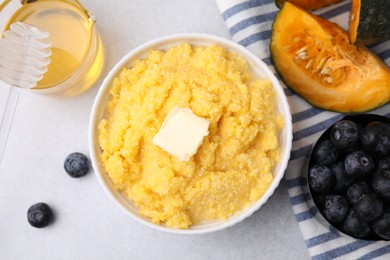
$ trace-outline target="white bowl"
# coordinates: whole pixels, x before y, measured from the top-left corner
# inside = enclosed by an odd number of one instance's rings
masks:
[[[89,142],[92,164],[101,185],[109,197],[123,210],[132,218],[147,226],[158,230],[181,234],[196,234],[212,232],[226,228],[240,222],[252,214],[262,206],[274,192],[284,174],[289,159],[292,140],[292,130],[291,115],[287,100],[282,87],[277,79],[267,65],[244,47],[226,39],[204,34],[179,34],[156,39],[146,43],[133,50],[118,62],[105,79],[96,97],[92,110],[89,129]],[[195,46],[216,44],[223,47],[232,52],[236,53],[247,60],[254,74],[259,78],[268,78],[272,83],[276,93],[278,109],[284,119],[284,127],[280,135],[279,139],[281,151],[281,161],[273,168],[274,180],[264,195],[255,203],[241,212],[223,221],[216,221],[198,224],[192,226],[188,229],[176,229],[152,223],[149,219],[139,214],[137,208],[132,201],[116,190],[114,188],[100,161],[100,150],[98,142],[98,125],[105,114],[106,104],[110,96],[109,89],[114,78],[118,76],[123,67],[130,67],[137,60],[144,58],[148,52],[154,49],[165,50],[182,43],[188,43]]]

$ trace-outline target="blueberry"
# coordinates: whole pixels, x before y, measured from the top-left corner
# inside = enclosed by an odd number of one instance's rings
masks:
[[[390,240],[390,212],[385,212],[379,218],[374,221],[373,226],[373,231],[379,236],[384,239],[389,240]]]
[[[329,191],[332,189],[334,182],[334,177],[332,171],[326,166],[317,164],[310,168],[309,173],[309,185],[312,190],[318,193],[324,193]]]
[[[357,238],[363,238],[367,237],[370,233],[371,231],[370,227],[367,223],[362,221],[358,218],[357,217],[354,210],[352,208],[348,213],[343,223],[342,230],[347,234]]]
[[[370,184],[364,181],[360,181],[355,183],[350,186],[347,192],[347,196],[348,200],[351,204],[355,204],[356,203],[367,194],[371,193]]]
[[[79,153],[73,153],[69,155],[68,155],[64,163],[64,166],[65,170],[68,174],[69,175],[74,178],[78,178],[83,176],[88,173],[90,166],[88,158],[83,154]]]
[[[315,162],[320,163],[318,164],[330,165],[336,162],[338,157],[338,152],[329,139],[326,139],[317,144],[313,152],[313,155]]]
[[[333,223],[337,223],[342,221],[345,217],[347,213],[348,209],[348,204],[346,200],[343,196],[339,195],[327,195],[325,198],[323,206],[323,211],[322,211],[325,217],[329,222]]]
[[[331,166],[331,170],[333,173],[335,177],[335,181],[334,190],[338,192],[345,192],[352,184],[354,180],[347,175],[344,168],[344,162],[337,162],[337,163]]]
[[[28,209],[27,216],[28,222],[34,227],[38,228],[42,228],[48,225],[50,222],[52,218],[53,214],[51,208],[45,203],[38,203],[33,205]]]
[[[386,155],[390,153],[390,126],[382,122],[376,121],[370,123],[366,125],[363,131],[362,138],[362,144],[363,148],[369,152],[374,156],[379,157]]]
[[[386,169],[379,172],[373,176],[372,183],[372,188],[375,193],[383,198],[388,201],[390,201],[390,169]]]
[[[380,171],[384,169],[390,169],[390,155],[386,156],[385,156],[378,159],[376,164],[377,166],[377,171]]]
[[[345,165],[344,163],[346,173],[351,177],[355,179],[363,179],[370,176],[372,172],[373,172],[375,168],[375,164],[371,156],[360,150],[358,150],[347,154],[347,155],[345,159]]]
[[[339,150],[343,152],[348,152],[352,150],[357,148],[360,143],[361,130],[357,124],[352,121],[348,120],[340,120],[331,127],[330,134],[330,138],[334,146]]]
[[[354,204],[353,207],[358,218],[363,221],[371,221],[377,218],[382,214],[383,210],[383,203],[381,199],[375,194],[373,193],[369,193],[371,194],[367,194]]]

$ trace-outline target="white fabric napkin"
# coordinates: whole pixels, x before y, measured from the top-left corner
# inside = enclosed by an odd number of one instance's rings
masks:
[[[308,192],[307,181],[305,175],[305,166],[313,144],[323,132],[328,127],[343,117],[343,114],[325,111],[313,107],[285,86],[285,91],[291,108],[293,124],[293,144],[290,162],[285,174],[291,204],[303,237],[312,259],[332,259],[336,258],[351,259],[362,259],[385,258],[390,259],[390,243],[382,241],[378,242],[359,240],[344,236],[328,225],[322,223],[320,214],[316,210]],[[273,0],[216,0],[218,6],[234,41],[246,47],[261,59],[273,69],[270,57],[269,44],[273,19],[278,10],[275,5]],[[346,29],[348,25],[350,7],[350,1],[342,1],[341,3],[317,10],[315,13],[337,23]],[[390,62],[390,40],[371,47],[389,66]],[[381,114],[390,117],[390,104],[389,104],[369,113]]]

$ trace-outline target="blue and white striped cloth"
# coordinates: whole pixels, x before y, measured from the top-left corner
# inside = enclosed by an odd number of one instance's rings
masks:
[[[293,128],[293,143],[290,162],[285,175],[291,204],[310,255],[314,259],[332,259],[336,258],[351,259],[362,259],[385,258],[390,259],[390,242],[377,242],[358,240],[341,235],[337,231],[323,223],[308,193],[307,181],[305,177],[305,167],[312,145],[325,129],[345,115],[332,112],[328,112],[311,106],[289,89],[285,88],[292,114]],[[270,57],[269,44],[273,19],[278,10],[275,5],[273,0],[216,0],[218,6],[231,34],[233,40],[246,47],[261,59],[273,69]],[[344,1],[338,4],[318,10],[315,13],[337,23],[346,29],[348,26],[350,1]],[[390,41],[370,47],[390,66]],[[384,115],[390,117],[390,104],[371,112]]]

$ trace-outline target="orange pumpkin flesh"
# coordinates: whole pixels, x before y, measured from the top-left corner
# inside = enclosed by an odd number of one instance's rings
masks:
[[[304,8],[314,10],[342,1],[343,0],[276,0],[276,3],[279,8],[281,8],[286,1],[295,4]]]
[[[361,2],[359,1],[352,1],[351,7],[350,18],[349,28],[350,38],[351,43],[355,43],[357,38],[357,31],[360,19],[360,8]]]
[[[282,77],[285,83],[310,103],[323,109],[346,113],[356,113],[371,110],[389,101],[390,97],[390,70],[382,61],[366,48],[349,44],[349,34],[337,25],[322,18],[316,16],[286,1],[274,20],[270,45],[271,55],[276,69]]]

